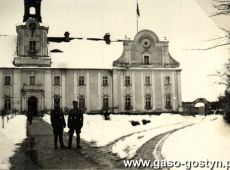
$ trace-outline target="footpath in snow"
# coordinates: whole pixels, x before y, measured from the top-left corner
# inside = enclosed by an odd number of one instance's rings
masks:
[[[54,149],[54,140],[53,133],[51,125],[39,118],[36,118],[33,122],[28,128],[28,135],[31,141],[32,145],[31,151],[32,151],[35,162],[43,169],[90,169],[113,168],[116,163],[112,156],[105,153],[96,148],[91,147],[88,143],[83,140],[81,140],[82,149],[76,149],[76,138],[73,139],[72,149]],[[64,133],[64,143],[67,144],[68,142],[68,137],[67,133]]]
[[[194,126],[189,127],[176,132],[171,135],[165,142],[162,149],[162,154],[166,160],[176,160],[184,162],[187,161],[230,161],[230,125],[225,123],[221,115],[212,115],[205,118],[205,119]],[[181,168],[182,169],[185,167]],[[203,169],[205,168],[200,168]]]

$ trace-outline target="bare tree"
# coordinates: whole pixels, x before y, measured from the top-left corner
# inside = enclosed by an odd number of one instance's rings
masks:
[[[224,15],[230,15],[230,0],[212,0],[213,4],[213,5],[216,10],[210,17],[214,17]],[[225,29],[223,28],[219,28],[222,30],[226,33],[226,36],[216,38],[216,40],[220,40],[221,39],[225,40],[225,42],[221,44],[216,45],[212,47],[206,49],[210,49],[222,46],[225,46],[230,44],[230,30]]]
[[[223,15],[229,15],[230,17],[230,0],[212,0],[214,8],[217,9],[209,16],[211,17],[215,17]],[[219,43],[219,42],[215,45],[205,48],[189,49],[190,50],[210,50],[218,47],[230,45],[230,30],[224,29],[225,28],[220,28],[221,30],[225,32],[225,36],[219,37],[212,39],[206,41],[217,41],[222,40],[222,43]]]
[[[225,65],[225,69],[224,72],[217,72],[216,76],[217,76],[221,77],[222,81],[218,83],[226,86],[226,88],[224,96],[220,96],[219,98],[219,102],[222,107],[224,110],[224,117],[227,122],[230,123],[230,58],[229,58]],[[230,15],[230,0],[211,0],[213,1],[213,5],[217,11],[210,16],[210,17],[214,17],[224,15]],[[215,46],[205,49],[206,50],[219,47],[222,46],[230,45],[230,30],[227,30],[222,28],[222,29],[226,34],[226,36],[216,38],[216,40],[224,39],[224,43],[219,44]]]
[[[213,0],[213,5],[217,11],[217,12],[214,13],[210,16],[212,17],[222,15],[229,15],[230,13],[230,0]]]

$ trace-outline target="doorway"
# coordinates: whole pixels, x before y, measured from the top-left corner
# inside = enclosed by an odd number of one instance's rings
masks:
[[[38,101],[36,97],[32,96],[28,99],[28,110],[32,109],[31,110],[31,111],[33,114],[33,116],[37,116],[37,112],[38,114],[37,109]]]
[[[207,99],[203,98],[199,98],[197,99],[193,102],[193,106],[194,110],[193,111],[198,114],[204,115],[207,116],[205,115],[210,114],[210,103]]]

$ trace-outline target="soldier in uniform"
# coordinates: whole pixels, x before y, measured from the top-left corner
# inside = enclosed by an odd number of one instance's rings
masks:
[[[69,133],[69,139],[68,148],[71,148],[72,146],[72,140],[74,132],[75,131],[77,135],[76,144],[77,144],[77,148],[79,149],[83,148],[80,145],[80,137],[81,129],[83,125],[83,112],[78,107],[78,103],[77,101],[73,101],[73,106],[74,108],[69,111],[68,123]]]
[[[62,110],[59,106],[59,104],[55,103],[54,108],[55,109],[51,111],[51,124],[53,128],[54,138],[54,145],[56,150],[58,148],[57,143],[58,138],[59,138],[60,146],[61,148],[65,148],[65,146],[63,142],[63,130],[66,126],[66,125],[63,112]]]
[[[27,120],[30,126],[32,124],[33,116],[34,116],[33,113],[32,107],[29,105],[27,116]]]

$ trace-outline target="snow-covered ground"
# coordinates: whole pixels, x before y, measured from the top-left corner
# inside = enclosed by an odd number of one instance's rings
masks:
[[[180,130],[174,133],[166,139],[162,149],[162,153],[166,160],[229,160],[230,156],[229,152],[230,148],[230,126],[223,121],[222,116],[214,115],[205,117],[201,116],[194,117],[169,114],[163,114],[159,116],[140,115],[136,116],[132,115],[111,115],[111,120],[106,122],[101,115],[84,115],[84,125],[81,136],[83,139],[89,142],[94,146],[99,147],[108,145],[112,153],[116,153],[121,158],[129,158],[135,155],[137,150],[150,139],[160,134],[173,129],[182,127],[190,124],[197,123],[193,126],[189,127]],[[26,117],[22,115],[18,115],[11,119],[4,117],[4,129],[2,118],[0,122],[0,169],[9,169],[10,167],[9,158],[14,155],[14,151],[18,148],[17,144],[22,142],[26,137]],[[140,125],[136,126],[132,126],[130,120],[139,121]],[[152,122],[146,125],[141,124],[143,119],[149,120]],[[50,116],[46,114],[43,118],[45,121],[50,122]],[[68,129],[66,126],[65,130],[67,133]]]
[[[195,117],[169,114],[163,114],[159,116],[154,115],[150,116],[151,115],[111,115],[111,121],[105,121],[101,115],[84,115],[84,125],[82,130],[81,137],[85,140],[89,142],[94,146],[100,147],[112,144],[112,152],[116,154],[121,158],[125,158],[125,157],[129,158],[135,155],[136,151],[146,142],[153,137],[170,130],[184,126],[201,120],[204,117],[200,116]],[[139,126],[132,126],[130,122],[132,120],[141,122]],[[152,121],[148,125],[143,125],[141,121],[144,119]],[[45,115],[43,119],[49,123],[50,123],[50,119],[49,115]],[[66,133],[68,130],[68,128],[65,128]]]
[[[10,167],[9,158],[14,155],[14,151],[16,150],[18,146],[17,144],[21,143],[26,137],[26,117],[22,115],[18,115],[14,117],[10,115],[10,116],[2,118],[1,116],[0,119],[0,169],[9,169]]]
[[[230,161],[230,125],[226,124],[221,116],[212,115],[212,116],[207,117],[204,121],[200,122],[194,126],[192,126],[176,132],[171,135],[165,142],[162,149],[162,153],[166,160],[179,160],[183,162],[188,160],[199,161],[205,161],[207,160],[212,161],[216,160],[223,161]]]

